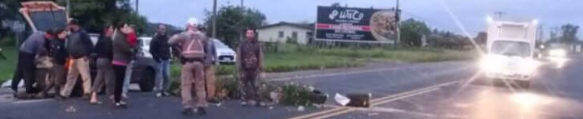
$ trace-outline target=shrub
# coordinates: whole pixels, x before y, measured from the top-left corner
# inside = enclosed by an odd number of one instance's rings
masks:
[[[228,99],[226,98],[233,99],[239,99],[241,98],[241,94],[240,89],[241,89],[241,85],[238,79],[236,78],[218,78],[216,83],[216,87],[218,92],[218,97],[216,98],[223,99]]]
[[[293,83],[289,83],[282,86],[282,94],[281,104],[291,106],[307,106],[312,105],[312,101],[311,103],[310,98],[311,90],[306,86],[301,86]]]

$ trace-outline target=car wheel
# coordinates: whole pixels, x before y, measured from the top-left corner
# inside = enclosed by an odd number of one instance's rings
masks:
[[[140,88],[141,91],[145,92],[149,92],[153,91],[155,84],[155,71],[153,69],[149,69],[149,68],[143,71],[139,84]]]

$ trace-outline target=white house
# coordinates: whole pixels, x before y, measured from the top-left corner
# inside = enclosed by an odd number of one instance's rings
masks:
[[[294,40],[299,44],[308,44],[310,40],[313,36],[313,32],[312,32],[314,28],[308,25],[303,25],[291,23],[284,22],[280,22],[275,24],[267,25],[261,27],[257,29],[258,35],[258,40],[262,42],[275,42],[286,43],[287,39]]]

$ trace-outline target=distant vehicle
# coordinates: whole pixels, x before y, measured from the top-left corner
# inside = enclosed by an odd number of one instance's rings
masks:
[[[569,59],[568,57],[569,53],[569,45],[560,43],[552,43],[547,46],[543,56],[544,60],[554,64],[556,64],[557,68],[561,68]]]
[[[219,40],[214,38],[211,39],[213,40],[216,50],[217,54],[216,58],[217,57],[219,63],[235,63],[236,61],[236,52],[232,49],[223,43]]]
[[[100,37],[100,35],[95,33],[88,33],[93,44],[96,44]]]
[[[148,58],[153,58],[152,54],[150,52],[150,44],[152,40],[152,37],[139,37],[138,40],[139,38],[140,55],[141,55]]]
[[[523,88],[529,88],[531,78],[538,68],[539,62],[534,59],[535,52],[535,42],[537,30],[537,21],[527,22],[499,21],[488,19],[488,26],[487,55],[486,53],[481,62],[481,68],[485,73],[487,78],[493,80],[497,80],[514,81],[513,84],[517,84]]]
[[[156,68],[156,63],[149,52],[149,49],[150,43],[152,39],[151,37],[139,37],[138,40],[139,44],[138,42],[137,54],[135,60],[135,62],[132,68],[133,68],[131,76],[131,83],[135,83],[139,84],[140,90],[146,92],[154,91],[153,90],[155,86]]]

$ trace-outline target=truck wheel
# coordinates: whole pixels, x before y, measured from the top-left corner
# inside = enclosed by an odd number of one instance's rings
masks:
[[[141,77],[139,85],[142,92],[149,92],[153,91],[155,84],[155,74],[156,74],[154,70],[149,68],[145,69],[144,70]]]

